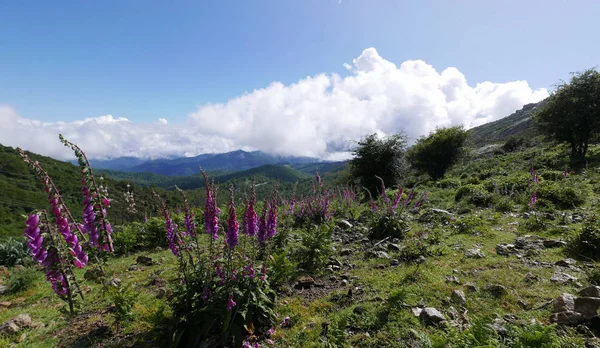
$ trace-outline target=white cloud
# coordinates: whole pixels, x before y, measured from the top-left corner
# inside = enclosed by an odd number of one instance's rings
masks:
[[[405,131],[411,139],[427,133],[436,127],[463,124],[470,128],[508,115],[527,103],[536,102],[548,96],[547,89],[532,90],[526,81],[502,83],[483,82],[470,87],[465,77],[458,69],[451,67],[439,73],[431,66],[420,60],[405,61],[399,66],[382,58],[374,48],[368,48],[348,66],[350,75],[344,77],[334,74],[320,74],[308,77],[288,86],[275,81],[268,86],[229,100],[225,103],[202,105],[190,114],[185,124],[169,124],[165,118],[155,123],[138,123],[108,115],[71,122],[42,122],[23,118],[9,107],[0,107],[0,143],[11,146],[20,146],[32,151],[60,158],[71,156],[57,140],[58,132],[82,147],[92,157],[138,156],[142,157],[189,156],[201,153],[230,151],[241,148],[248,150],[255,149],[278,154],[315,156],[325,158],[340,158],[346,156],[353,142],[370,133],[389,134]]]

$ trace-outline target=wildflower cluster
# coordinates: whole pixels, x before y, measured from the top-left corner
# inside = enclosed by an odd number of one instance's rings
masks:
[[[200,339],[213,335],[220,335],[224,345],[235,341],[237,345],[242,343],[242,335],[249,327],[253,327],[255,333],[270,328],[273,319],[274,295],[266,276],[270,250],[269,242],[277,233],[278,208],[277,189],[264,204],[260,218],[256,211],[256,197],[254,183],[246,200],[243,213],[237,214],[234,186],[230,187],[227,209],[222,212],[217,203],[218,188],[203,171],[206,188],[206,198],[203,214],[203,223],[207,238],[202,240],[184,192],[180,190],[184,196],[185,231],[180,231],[178,226],[174,224],[164,202],[159,198],[166,224],[166,230],[171,251],[179,259],[181,284],[174,302],[174,312],[180,321],[178,339],[181,345],[190,345],[189,339]],[[195,333],[206,325],[211,328],[198,337]]]
[[[531,176],[530,180],[528,184],[532,189],[532,191],[530,199],[528,205],[531,210],[534,206],[537,201],[537,190],[536,188],[539,183],[539,177],[534,168],[535,167],[531,167],[530,172],[530,176]],[[565,172],[566,174],[566,169]]]
[[[323,183],[321,177],[316,169],[315,173],[313,187],[313,195],[305,198],[299,201],[295,210],[294,209],[295,220],[297,224],[312,223],[322,223],[330,220],[333,214],[330,203],[334,196],[328,191],[322,189]]]

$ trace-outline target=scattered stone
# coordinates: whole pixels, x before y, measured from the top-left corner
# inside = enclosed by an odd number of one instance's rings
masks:
[[[313,278],[309,276],[302,276],[304,277],[300,277],[296,285],[296,288],[300,289],[304,289],[309,288],[315,284],[315,282]]]
[[[419,315],[419,318],[425,322],[425,324],[439,324],[447,320],[446,319],[445,317],[440,311],[436,309],[431,307],[427,307],[422,310]]]
[[[333,282],[336,282],[337,281],[337,277],[333,275],[331,276],[330,276],[329,280]]]
[[[353,250],[351,249],[343,249],[340,251],[340,255],[343,256],[347,256],[352,254],[353,252]]]
[[[382,251],[372,251],[368,253],[368,257],[371,258],[377,258],[386,259],[390,259],[390,257],[386,252]]]
[[[488,292],[493,296],[497,298],[499,298],[507,294],[508,292],[505,286],[498,284],[488,284],[490,285],[486,285],[484,289]]]
[[[531,306],[530,305],[528,302],[522,299],[520,299],[517,301],[517,305],[523,309],[526,310],[530,309]]]
[[[401,251],[403,249],[397,244],[393,243],[389,243],[387,246],[388,251],[395,252]]]
[[[391,259],[390,261],[390,265],[393,266],[398,266],[399,264],[399,260],[397,259]]]
[[[419,307],[415,307],[411,309],[412,314],[416,317],[419,317],[421,313],[423,310],[423,309]]]
[[[332,271],[337,271],[341,270],[341,267],[337,265],[332,265],[334,266],[331,266]]]
[[[577,278],[566,273],[556,271],[554,274],[550,279],[550,281],[563,285],[575,282],[577,281]]]
[[[7,293],[11,290],[10,289],[8,286],[1,284],[0,284],[0,295],[2,295]]]
[[[567,311],[572,311],[574,310],[574,306],[575,296],[571,294],[567,293],[562,293],[561,295],[553,300],[554,312],[555,313],[557,313]]]
[[[455,276],[454,275],[446,277],[446,282],[457,284],[460,284],[460,282],[458,278]]]
[[[374,267],[377,269],[385,269],[387,266],[384,264],[378,264]]]
[[[353,228],[353,225],[349,222],[346,220],[340,220],[338,226],[339,226],[344,229],[349,229]]]
[[[446,222],[447,221],[450,221],[454,216],[453,214],[446,210],[431,208],[420,216],[419,218],[419,222],[424,223],[432,222],[432,221],[438,217],[444,218]]]
[[[468,283],[463,286],[468,290],[466,291],[472,292],[476,292],[478,291],[477,287],[473,284],[472,283]]]
[[[333,257],[332,256],[329,260],[329,265],[341,267],[342,265],[342,263],[338,260]]]
[[[550,318],[550,322],[563,325],[575,326],[582,323],[584,319],[583,315],[580,313],[568,311],[563,311],[565,312],[553,313]]]
[[[535,236],[527,236],[523,237],[517,237],[514,244],[517,249],[528,250],[540,250],[544,248],[543,244],[543,240],[539,237]]]
[[[600,298],[592,297],[580,297],[575,299],[574,306],[575,311],[582,314],[586,318],[591,318],[598,315],[598,309],[600,306]]]
[[[23,329],[34,327],[32,320],[29,314],[19,314],[19,315],[3,323],[0,327],[0,334],[5,334],[12,335],[17,333]]]
[[[472,248],[474,249],[469,249],[465,251],[465,257],[468,258],[473,258],[480,259],[485,257],[485,254],[478,248]]]
[[[555,265],[562,267],[569,268],[572,266],[575,266],[577,262],[573,259],[569,258],[561,260],[560,260],[555,263]]]
[[[137,264],[134,264],[128,267],[128,271],[143,271],[143,267],[138,266]]]
[[[506,243],[496,244],[496,252],[498,255],[507,256],[517,253],[517,249],[516,249],[515,245]]]
[[[490,326],[495,331],[500,335],[503,336],[507,334],[507,330],[504,324],[505,324],[505,321],[503,319],[499,318],[495,318],[492,322]]]
[[[139,255],[136,260],[137,264],[139,264],[147,266],[152,266],[154,263],[153,259],[151,257],[145,256]]]
[[[560,240],[556,240],[550,239],[551,240],[547,240],[543,241],[543,243],[544,247],[548,248],[552,248],[564,246],[567,244],[565,241]]]
[[[463,291],[461,290],[454,290],[452,293],[451,297],[452,301],[461,306],[464,306],[466,303],[466,297]]]
[[[0,266],[0,276],[7,277],[11,274],[10,273],[9,269],[5,266]]]
[[[115,277],[111,279],[104,284],[106,288],[107,287],[113,287],[117,288],[120,287],[121,283],[121,281],[120,279]]]
[[[579,292],[579,295],[583,297],[593,297],[600,298],[600,286],[590,286],[584,289]]]
[[[350,275],[349,273],[345,273],[340,276],[340,277],[345,280],[346,280],[350,279]]]
[[[12,304],[11,302],[7,301],[0,301],[0,308],[9,308]]]
[[[414,263],[419,264],[423,264],[426,260],[424,256],[422,255],[420,255],[414,262]]]
[[[527,273],[525,276],[524,280],[529,283],[533,283],[539,281],[539,277],[531,273]]]
[[[342,283],[343,286],[347,286],[348,284],[348,280],[347,279],[343,279],[341,283]]]

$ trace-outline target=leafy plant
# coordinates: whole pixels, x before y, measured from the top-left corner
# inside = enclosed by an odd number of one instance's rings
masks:
[[[317,225],[302,232],[300,245],[295,250],[292,255],[293,260],[303,269],[313,272],[323,268],[326,263],[333,252],[331,237],[334,227],[333,223]]]
[[[129,284],[125,286],[108,286],[106,291],[111,300],[114,305],[114,317],[117,324],[120,325],[124,322],[129,321],[132,319],[133,314],[132,310],[137,300],[139,293],[133,290]]]
[[[14,271],[10,276],[8,280],[8,287],[10,293],[17,293],[22,292],[28,289],[37,281],[39,277],[39,273],[36,269],[31,267],[26,268],[18,271]]]
[[[600,260],[600,225],[597,219],[593,218],[585,223],[576,237],[569,240],[566,249],[569,253],[576,257],[580,257],[589,258],[595,260]]]
[[[282,251],[272,255],[271,266],[268,270],[267,274],[269,279],[270,286],[274,289],[280,289],[291,280],[293,279],[297,272],[297,263],[290,260],[286,251]]]
[[[0,243],[0,266],[12,267],[15,265],[23,265],[29,262],[30,258],[29,252],[26,244],[24,240],[18,240],[13,238],[9,238],[9,239],[2,243]]]

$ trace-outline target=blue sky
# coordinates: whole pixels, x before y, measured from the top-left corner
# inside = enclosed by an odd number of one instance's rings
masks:
[[[351,64],[366,48],[374,48],[380,57],[399,66],[406,60],[422,60],[439,72],[449,67],[456,67],[472,87],[481,82],[501,83],[524,80],[532,90],[550,87],[573,71],[578,71],[598,65],[600,54],[600,30],[595,29],[600,7],[599,1],[478,1],[313,0],[177,1],[119,1],[4,1],[0,5],[0,104],[7,106],[21,118],[46,122],[73,121],[104,115],[126,118],[131,122],[145,123],[164,118],[171,124],[187,124],[190,114],[200,113],[199,106],[222,103],[278,81],[287,86],[319,73],[338,74],[343,78],[357,72],[343,68],[344,63]],[[233,146],[257,148],[256,143],[228,144],[223,149]],[[246,117],[242,111],[237,117]]]

